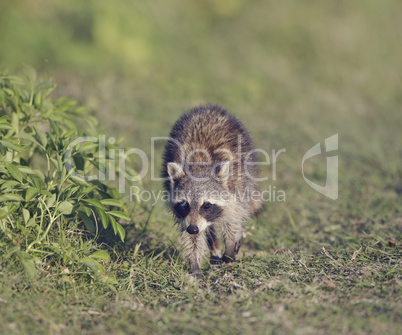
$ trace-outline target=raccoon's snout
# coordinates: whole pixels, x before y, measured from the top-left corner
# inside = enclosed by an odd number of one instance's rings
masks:
[[[189,225],[187,228],[187,232],[190,234],[198,234],[199,232],[199,228],[195,225]]]

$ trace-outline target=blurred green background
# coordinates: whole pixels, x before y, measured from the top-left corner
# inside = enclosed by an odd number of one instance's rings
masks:
[[[390,189],[398,189],[402,183],[402,115],[401,110],[402,38],[402,2],[389,0],[381,1],[278,1],[212,0],[195,1],[181,0],[144,2],[123,0],[101,1],[5,0],[0,5],[0,64],[13,70],[25,63],[32,65],[43,75],[53,77],[58,86],[55,95],[68,95],[89,106],[105,128],[109,136],[124,137],[126,146],[139,148],[151,154],[151,136],[167,136],[172,125],[179,115],[198,104],[208,102],[224,106],[242,119],[253,136],[257,146],[269,152],[285,148],[287,152],[278,158],[276,182],[272,180],[272,166],[262,167],[262,175],[270,178],[269,182],[287,193],[286,210],[279,203],[268,206],[268,219],[274,226],[288,220],[286,211],[303,212],[307,206],[316,213],[311,197],[334,209],[334,203],[322,198],[305,183],[301,175],[301,163],[304,153],[315,144],[339,132],[340,200],[336,204],[340,208],[360,199],[364,205],[361,215],[371,202],[376,203]],[[305,167],[307,176],[321,185],[326,184],[325,155],[314,157]],[[156,175],[159,170],[163,143],[157,143],[155,159]],[[160,189],[160,182],[147,182],[146,188]],[[170,220],[162,209],[157,215],[163,221]],[[374,195],[372,200],[365,199],[368,193]]]
[[[237,114],[262,117],[264,120],[248,120],[258,134],[277,126],[287,129],[301,123],[300,119],[307,121],[305,127],[324,126],[323,123],[335,122],[339,128],[348,117],[374,118],[381,112],[386,117],[395,106],[395,100],[400,101],[401,47],[401,15],[402,5],[400,1],[343,1],[325,2],[314,0],[302,1],[279,1],[211,0],[195,1],[181,0],[144,2],[119,0],[109,1],[3,0],[0,5],[0,63],[10,68],[18,68],[22,62],[31,64],[42,73],[54,77],[66,94],[73,95],[94,108],[105,120],[106,127],[125,134],[141,134],[155,128],[155,123],[170,124],[173,117],[196,104],[207,101],[222,104]],[[268,117],[280,111],[281,121]]]
[[[144,2],[119,0],[107,1],[3,0],[0,5],[0,65],[17,70],[23,62],[32,65],[41,73],[53,77],[59,85],[58,94],[67,94],[90,106],[111,135],[125,135],[129,146],[139,145],[149,153],[149,136],[165,136],[177,116],[197,104],[208,102],[221,104],[245,120],[260,147],[266,150],[286,148],[296,155],[305,152],[304,140],[314,143],[339,131],[345,154],[348,141],[360,146],[359,153],[379,145],[376,136],[387,137],[386,141],[393,142],[392,133],[379,131],[400,121],[402,57],[402,24],[400,18],[402,3],[398,1],[347,1],[325,2],[314,0],[302,1],[280,1],[211,0],[195,1],[181,0]],[[359,131],[349,128],[353,123]]]
[[[187,272],[159,259],[152,264],[152,248],[168,248],[176,245],[177,236],[170,216],[160,202],[152,211],[150,202],[134,208],[132,225],[127,226],[126,252],[131,255],[134,243],[142,243],[141,251],[150,257],[140,257],[144,263],[116,275],[122,282],[133,279],[139,288],[134,295],[127,294],[119,301],[94,291],[94,299],[83,295],[82,301],[97,301],[102,319],[109,313],[107,327],[100,321],[95,327],[75,309],[78,289],[65,295],[71,298],[71,318],[78,332],[83,323],[95,332],[117,329],[116,320],[127,329],[136,329],[131,320],[146,324],[147,333],[181,330],[196,333],[207,329],[209,333],[289,333],[312,334],[397,333],[400,326],[400,256],[402,196],[402,0],[331,1],[313,0],[296,1],[230,0],[112,1],[0,0],[0,66],[18,71],[24,62],[34,66],[42,76],[53,77],[58,86],[55,95],[67,95],[90,107],[109,135],[126,138],[124,144],[151,153],[151,136],[166,136],[179,115],[198,104],[208,102],[222,105],[241,118],[253,136],[258,147],[267,151],[285,149],[276,166],[277,180],[273,181],[272,166],[262,167],[262,175],[271,178],[261,189],[271,184],[286,192],[286,203],[270,202],[261,217],[246,224],[246,237],[234,270],[224,269],[206,280],[210,291],[186,291],[171,284],[170,280]],[[339,137],[339,199],[335,201],[326,198],[309,187],[301,176],[301,164],[304,153],[315,144],[336,133]],[[312,158],[305,166],[306,177],[324,186],[326,178],[326,156]],[[53,313],[54,325],[65,322],[64,297],[54,309],[53,298],[47,298],[47,309]],[[15,308],[29,311],[28,316],[43,308],[43,294],[38,290],[37,303],[26,307],[24,297]],[[151,182],[149,173],[143,188],[157,190],[161,188],[160,182]],[[158,174],[162,143],[156,147],[156,165]],[[119,273],[120,262],[110,264]],[[13,320],[15,312],[10,306],[9,319]],[[263,279],[265,287],[254,284]],[[135,256],[128,256],[130,267]],[[251,295],[242,295],[248,287]]]

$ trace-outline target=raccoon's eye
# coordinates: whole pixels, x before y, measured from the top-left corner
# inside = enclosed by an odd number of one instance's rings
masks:
[[[190,210],[190,206],[188,202],[186,201],[182,201],[174,205],[175,212],[181,217],[183,218],[187,216],[189,214]]]
[[[205,202],[202,206],[203,209],[207,210],[211,208],[211,203],[207,202]]]
[[[208,202],[205,202],[201,207],[199,213],[209,222],[216,222],[221,216],[223,212],[223,208],[222,208],[216,204],[212,204]]]

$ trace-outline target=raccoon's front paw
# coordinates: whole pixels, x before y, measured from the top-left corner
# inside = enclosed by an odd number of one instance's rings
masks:
[[[222,264],[222,258],[221,258],[217,256],[211,256],[210,259],[210,265],[213,267],[221,266]]]
[[[222,258],[223,262],[228,263],[232,263],[234,262],[236,258],[234,254],[232,257],[228,255],[224,254]]]
[[[191,271],[191,273],[192,277],[196,279],[198,281],[202,281],[203,279],[202,274],[200,270],[194,270],[196,271]]]
[[[194,273],[193,275],[200,283],[203,279],[202,274],[200,273]]]

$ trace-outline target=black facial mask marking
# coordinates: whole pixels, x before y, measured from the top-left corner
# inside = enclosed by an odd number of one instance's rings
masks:
[[[215,204],[212,204],[208,202],[205,202],[200,208],[199,213],[209,222],[213,222],[218,219],[221,215],[223,210],[222,209],[222,208]]]
[[[186,201],[181,201],[183,202],[176,203],[174,206],[175,213],[182,218],[184,218],[189,214],[190,210],[190,206],[188,202]]]

